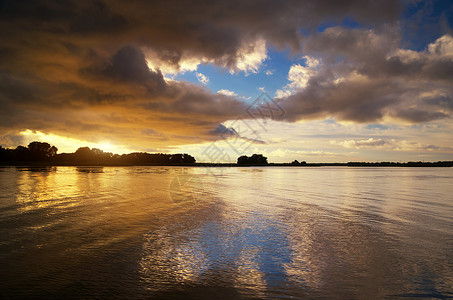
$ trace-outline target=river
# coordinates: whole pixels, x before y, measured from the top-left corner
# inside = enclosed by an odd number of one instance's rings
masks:
[[[249,167],[240,168],[158,167],[2,167],[0,171],[0,293],[3,299],[43,299],[52,298],[75,299],[236,299],[289,298],[293,299],[342,298],[364,299],[387,298],[453,298],[453,168]]]

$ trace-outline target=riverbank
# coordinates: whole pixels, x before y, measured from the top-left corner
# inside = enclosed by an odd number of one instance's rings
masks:
[[[78,163],[70,162],[65,163],[45,162],[0,162],[0,167],[41,167],[64,166],[97,166],[101,167],[116,166],[156,166],[199,167],[283,167],[327,167],[332,166],[355,167],[453,167],[453,161],[425,162],[359,162],[337,163],[301,163],[297,164],[293,163],[284,163],[254,164],[219,163],[204,163],[182,164],[138,164],[116,163],[94,162],[76,162]]]

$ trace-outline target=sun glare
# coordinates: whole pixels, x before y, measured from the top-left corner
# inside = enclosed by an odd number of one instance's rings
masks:
[[[28,129],[19,133],[23,136],[25,145],[33,141],[47,142],[55,146],[59,149],[58,153],[70,152],[74,152],[80,147],[84,147],[97,148],[102,150],[105,152],[110,152],[118,154],[121,154],[133,152],[132,150],[127,148],[120,145],[114,145],[113,143],[105,141],[99,143],[95,143],[57,135],[49,133],[44,133],[40,131],[34,131]]]
[[[98,148],[104,151],[105,152],[115,152],[117,149],[117,147],[107,142],[102,142],[104,143],[99,143],[97,148]]]

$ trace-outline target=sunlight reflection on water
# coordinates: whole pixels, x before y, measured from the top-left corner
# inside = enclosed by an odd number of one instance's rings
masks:
[[[48,168],[0,168],[0,241],[2,273],[0,292],[8,298],[106,298],[284,298],[344,298],[453,297],[453,190],[452,186],[453,168],[228,168],[214,176],[202,168],[152,167],[52,167]]]

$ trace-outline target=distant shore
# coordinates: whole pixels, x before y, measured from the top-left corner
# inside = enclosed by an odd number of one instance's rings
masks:
[[[0,162],[0,167],[44,167],[63,166],[88,167],[135,166],[151,166],[182,167],[328,167],[332,166],[355,167],[453,167],[453,161],[440,161],[438,162],[359,162],[337,163],[303,163],[305,164],[283,163],[255,164],[218,163],[211,163],[165,164],[135,164],[113,163],[91,162],[65,163],[41,162],[22,162],[18,163],[4,162]]]
[[[254,166],[267,167],[313,167],[334,166],[357,167],[453,167],[453,161],[424,162],[420,161],[398,162],[358,162],[336,163],[309,163],[302,161],[295,160],[289,163],[268,163],[268,159],[262,154],[254,154],[250,156],[243,155],[237,158],[237,163],[201,163],[196,161],[195,157],[185,153],[172,154],[162,153],[157,153],[135,152],[121,155],[108,152],[96,148],[82,147],[78,148],[74,153],[65,153],[57,154],[58,148],[45,142],[33,141],[27,147],[19,146],[14,149],[4,148],[0,145],[0,166],[37,167],[62,166],[175,166],[210,167],[250,167]]]

